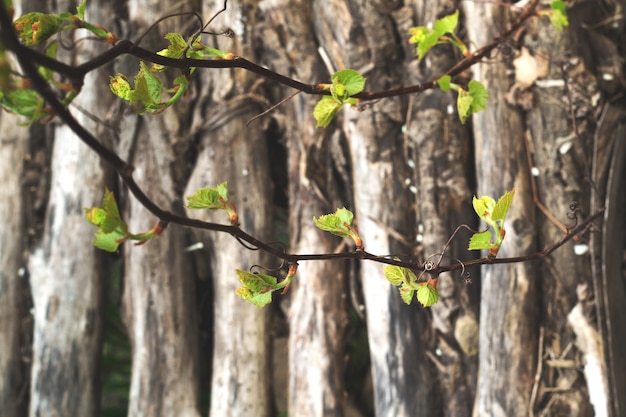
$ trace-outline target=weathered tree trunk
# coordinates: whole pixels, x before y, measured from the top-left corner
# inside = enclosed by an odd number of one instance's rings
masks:
[[[199,416],[198,355],[198,337],[196,313],[195,276],[191,267],[192,257],[185,250],[187,243],[184,230],[172,225],[160,237],[152,240],[142,247],[125,246],[125,272],[123,310],[132,345],[132,373],[129,410],[129,416],[173,415],[187,417]],[[135,168],[134,175],[136,180],[156,203],[167,210],[182,213],[181,196],[184,184],[186,150],[189,145],[189,127],[185,120],[189,120],[190,110],[184,102],[159,116],[128,117],[121,136],[120,149],[129,151],[125,157]],[[133,25],[133,32],[130,36],[135,37],[172,8],[180,6],[179,2],[147,1],[133,1],[128,4],[129,18]],[[148,231],[157,221],[133,197],[129,195],[127,215],[129,228],[134,233]],[[170,31],[181,30],[183,20],[170,19],[153,29],[141,44],[157,50],[167,44],[162,38]],[[125,72],[132,74],[138,70],[137,61],[131,60],[125,67]],[[172,79],[176,76],[169,72],[168,76]]]
[[[99,157],[79,140],[66,125],[54,128],[54,146],[51,159],[51,183],[43,239],[29,258],[29,268],[34,320],[33,355],[30,397],[30,416],[58,415],[77,416],[92,416],[98,413],[98,370],[101,335],[101,295],[103,270],[98,251],[91,245],[95,228],[84,220],[83,208],[100,205],[105,178]],[[76,103],[102,119],[105,115],[106,103],[114,100],[107,92],[102,70],[89,74],[82,92]],[[87,43],[78,43],[72,52],[59,52],[61,59],[87,59],[94,56],[102,48],[86,47]],[[75,116],[89,130],[96,133],[99,129],[98,123],[84,114],[74,111]],[[61,11],[73,10],[77,4],[63,2],[53,5]],[[93,13],[93,19],[106,23],[111,13]],[[105,130],[100,137],[104,140],[110,137]],[[92,107],[93,102],[100,102],[104,107]]]
[[[421,259],[444,264],[457,259],[467,260],[473,256],[467,250],[466,233],[459,233],[443,258],[439,256],[455,228],[462,224],[473,225],[475,217],[469,203],[472,195],[471,182],[467,178],[472,171],[468,128],[459,122],[454,96],[436,89],[409,98],[406,132],[407,163],[416,168],[405,181],[410,191],[415,193],[415,208],[419,226],[419,255]],[[471,416],[475,392],[478,343],[478,278],[471,287],[464,284],[465,276],[456,272],[441,274],[437,287],[442,301],[432,307],[432,326],[434,331],[429,341],[429,347],[438,353],[428,357],[435,362],[438,382],[435,389],[440,397],[443,416]],[[415,58],[415,46],[406,43],[405,83],[416,83],[429,81],[446,72],[461,57],[451,46],[434,49],[421,61]],[[406,35],[410,27],[426,25],[436,20],[449,4],[415,1],[393,13],[400,33]]]
[[[20,323],[21,313],[20,303],[24,286],[23,274],[18,272],[22,266],[22,253],[25,241],[23,237],[24,226],[23,222],[22,189],[23,173],[22,166],[25,159],[28,137],[28,130],[16,124],[21,120],[16,116],[5,113],[0,116],[0,129],[3,133],[0,148],[0,218],[6,220],[0,230],[0,376],[0,402],[3,416],[14,417],[19,416],[19,394],[24,382],[24,378],[20,350]]]
[[[344,394],[344,335],[347,322],[346,310],[347,262],[306,262],[299,265],[296,281],[290,291],[288,318],[289,322],[288,365],[289,373],[288,414],[302,416],[346,416],[346,398]],[[288,150],[289,196],[289,210],[291,242],[290,250],[296,253],[330,253],[336,250],[340,240],[316,228],[312,221],[312,217],[332,212],[346,203],[346,195],[340,196],[338,192],[348,186],[349,179],[334,172],[347,173],[347,166],[336,167],[348,158],[336,153],[344,150],[339,146],[340,132],[333,127],[318,129],[312,112],[316,99],[299,95],[278,109],[285,115],[278,120],[285,123],[285,135]],[[294,77],[305,82],[321,81],[328,77],[318,52],[311,24],[311,3],[304,0],[261,5],[267,24],[259,35],[264,41],[267,53],[265,65],[283,73],[288,68]],[[275,88],[275,102],[292,93],[289,89]],[[284,363],[273,363],[274,367],[282,367]]]
[[[410,253],[411,249],[397,235],[414,229],[410,214],[409,192],[404,185],[407,163],[404,157],[401,128],[404,118],[402,111],[402,98],[389,98],[360,112],[346,110],[343,126],[349,144],[353,171],[355,207],[359,230],[367,250],[380,255]],[[363,283],[374,388],[376,416],[409,416],[419,409],[421,415],[428,416],[434,411],[436,399],[431,394],[429,362],[424,359],[423,329],[420,324],[418,312],[404,305],[395,289],[385,279],[381,265],[363,262],[360,268]],[[368,81],[368,89],[378,90],[402,85],[402,54],[395,45],[396,33],[391,13],[399,7],[399,2],[371,2],[367,1],[333,2],[314,2],[316,32],[335,72],[343,67],[361,70]]]
[[[531,394],[537,362],[537,348],[539,316],[538,285],[535,264],[520,263],[508,265],[490,265],[482,268],[482,281],[479,366],[476,407],[478,415],[503,416],[528,414]],[[515,198],[507,218],[506,228],[507,232],[506,239],[498,255],[502,257],[529,254],[537,249],[534,221],[534,211],[529,180],[530,171],[524,153],[524,125],[521,112],[505,105],[505,96],[510,86],[507,75],[507,64],[498,60],[474,67],[475,78],[482,82],[489,92],[489,103],[486,110],[474,116],[473,121],[475,140],[476,170],[478,195],[486,194],[497,197],[514,188]],[[489,4],[464,3],[467,21],[472,22],[468,27],[469,40],[477,45],[484,45],[505,29],[510,22],[508,9]]]
[[[186,190],[187,196],[202,187],[213,187],[224,181],[228,181],[229,197],[235,202],[242,229],[266,241],[271,240],[272,215],[271,206],[272,186],[270,179],[265,128],[258,124],[247,127],[245,122],[265,109],[253,87],[256,78],[240,70],[221,70],[200,74],[200,100],[195,107],[192,124],[193,135],[198,137],[200,151]],[[242,300],[234,291],[240,286],[235,269],[249,270],[254,264],[265,268],[274,266],[262,252],[248,250],[230,236],[221,234],[198,232],[197,236],[205,243],[210,261],[210,274],[213,280],[214,354],[211,371],[210,416],[268,416],[271,412],[268,344],[269,336],[267,325],[269,309],[262,310]],[[253,45],[255,21],[255,10],[239,3],[229,3],[228,9],[210,29],[216,32],[229,27],[234,30],[234,37],[216,36],[215,48],[255,59]],[[190,216],[213,221],[227,223],[229,218],[224,212],[212,213],[187,210]],[[208,20],[224,5],[220,0],[203,3],[203,16]]]

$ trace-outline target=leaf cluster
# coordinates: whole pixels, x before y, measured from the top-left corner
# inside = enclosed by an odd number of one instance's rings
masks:
[[[478,216],[493,230],[493,235],[490,229],[476,233],[470,238],[468,250],[480,250],[489,249],[489,257],[496,257],[506,233],[504,226],[504,220],[510,208],[514,195],[515,191],[511,190],[499,198],[497,202],[492,198],[488,196],[483,196],[479,198],[473,197],[473,207]]]
[[[452,14],[448,15],[440,19],[436,20],[432,28],[427,26],[420,26],[409,29],[410,38],[408,43],[416,44],[416,56],[421,60],[434,46],[442,44],[451,44],[457,47],[465,56],[469,55],[468,48],[464,43],[454,32],[458,26],[459,11],[457,10]]]
[[[399,288],[399,293],[401,298],[407,305],[411,304],[414,297],[425,307],[429,307],[438,302],[439,298],[437,287],[437,279],[430,279],[426,282],[420,282],[414,272],[407,268],[393,265],[389,265],[384,268],[384,273],[388,281],[393,285]]]
[[[366,79],[357,71],[348,69],[339,71],[333,74],[331,78],[332,83],[322,85],[323,89],[330,91],[331,95],[323,97],[317,104],[314,109],[314,116],[317,122],[317,127],[326,127],[332,120],[336,114],[340,111],[344,104],[355,105],[360,101],[352,96],[359,93],[364,89]]]

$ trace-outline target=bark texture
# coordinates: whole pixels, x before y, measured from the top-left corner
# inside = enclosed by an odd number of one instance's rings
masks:
[[[482,270],[479,341],[480,345],[476,408],[478,415],[501,417],[512,415],[527,415],[535,372],[537,352],[539,308],[537,297],[538,276],[534,264],[487,265]],[[473,120],[475,144],[477,182],[477,195],[485,194],[499,196],[514,188],[515,198],[507,218],[507,237],[498,255],[502,257],[533,253],[537,247],[531,191],[529,180],[530,171],[524,157],[524,124],[521,112],[506,105],[504,97],[509,88],[506,63],[496,61],[474,67],[474,77],[483,83],[489,92],[489,104],[486,110],[476,115]],[[481,46],[499,34],[510,22],[507,9],[487,4],[465,3],[466,18],[471,22],[484,22],[468,26],[468,36],[471,42]],[[496,24],[485,24],[485,22],[499,22]]]
[[[123,311],[132,345],[132,376],[130,389],[129,416],[174,415],[188,417],[199,416],[198,355],[198,336],[195,303],[195,277],[193,272],[191,255],[184,250],[188,243],[183,229],[171,226],[162,236],[141,247],[126,246],[125,251],[125,273]],[[182,213],[182,192],[184,185],[185,157],[188,146],[189,125],[185,122],[191,115],[187,102],[158,117],[149,116],[140,117],[132,116],[127,119],[120,139],[120,148],[133,166],[135,179],[158,205],[173,212]],[[134,29],[130,36],[135,37],[167,12],[173,12],[181,7],[192,7],[190,3],[151,1],[136,1],[128,3],[128,15]],[[126,212],[130,231],[137,233],[151,229],[157,221],[130,195]],[[183,30],[181,19],[169,19],[145,35],[141,45],[158,51],[167,44],[162,38],[170,31]],[[138,70],[137,60],[124,63],[124,72],[132,74]],[[177,75],[167,74],[170,80]]]
[[[23,227],[22,184],[23,172],[22,168],[26,153],[28,131],[17,125],[19,118],[4,112],[0,118],[0,129],[3,133],[0,148],[0,218],[9,219],[0,230],[0,376],[0,403],[4,405],[2,414],[8,417],[17,417],[20,405],[19,394],[24,382],[23,367],[20,351],[20,334],[21,300],[24,287],[24,274],[19,272],[22,267],[22,254],[24,241],[22,239]]]
[[[294,91],[240,69],[197,69],[187,96],[162,114],[137,116],[108,92],[108,76],[120,72],[133,77],[140,62],[127,56],[90,75],[77,102],[100,122],[72,109],[83,124],[134,166],[135,179],[158,205],[173,212],[222,223],[229,222],[224,214],[184,209],[184,196],[226,181],[244,230],[266,242],[282,240],[289,252],[313,253],[355,250],[351,245],[314,227],[311,219],[344,206],[354,211],[367,252],[444,263],[479,255],[466,251],[468,232],[460,232],[444,255],[440,254],[458,224],[480,227],[471,207],[472,194],[498,196],[515,187],[516,195],[506,223],[507,235],[498,257],[527,255],[560,239],[576,219],[567,218],[570,200],[578,200],[578,221],[599,208],[607,210],[592,232],[537,262],[469,269],[473,283],[467,287],[458,273],[439,276],[440,303],[430,309],[404,305],[377,262],[302,262],[288,295],[274,294],[274,306],[260,310],[237,297],[237,269],[265,272],[280,262],[243,246],[229,235],[169,226],[161,236],[140,247],[122,246],[123,315],[133,349],[128,415],[199,416],[209,411],[210,416],[273,416],[283,412],[295,416],[439,416],[604,415],[619,417],[625,412],[626,364],[621,354],[626,341],[619,325],[624,315],[624,183],[626,163],[623,60],[624,28],[616,19],[617,2],[569,2],[570,28],[559,34],[546,20],[529,19],[523,30],[472,71],[489,91],[489,107],[463,126],[455,113],[455,94],[435,90],[344,109],[327,129],[316,128],[312,110],[319,97],[300,94],[249,125],[245,123]],[[105,184],[115,190],[131,232],[145,232],[158,222],[121,185],[111,181],[100,160],[63,125],[32,129],[30,138],[4,113],[0,119],[0,218],[10,220],[0,231],[0,399],[3,416],[69,416],[98,416],[103,282],[111,267],[91,245],[95,229],[84,220],[82,208],[99,205]],[[169,12],[198,11],[205,22],[226,5],[228,9],[210,24],[202,41],[309,84],[326,83],[335,71],[351,67],[365,74],[368,90],[381,90],[435,79],[461,58],[452,47],[438,46],[419,62],[407,41],[409,27],[429,24],[460,6],[462,29],[472,51],[499,36],[520,11],[493,3],[381,0],[121,1],[89,0],[87,17],[127,39],[137,40],[150,25]],[[364,298],[373,393],[367,394],[367,381],[346,381],[346,365],[356,349],[348,341],[350,303],[358,311]],[[162,20],[141,38],[141,46],[157,51],[167,46],[164,35],[172,30],[190,36],[198,20],[187,14]],[[108,47],[85,41],[60,54],[76,65]],[[21,291],[29,283],[33,299],[33,344],[20,338],[27,301]],[[53,142],[50,171],[27,171],[21,180],[21,162],[28,151],[35,164]],[[43,1],[22,6],[47,11],[74,11],[76,4],[63,1],[47,5]],[[18,356],[33,347],[30,383]],[[354,402],[358,397],[373,397],[373,409]],[[17,277],[22,262],[27,266],[30,283]],[[286,344],[286,354],[272,352],[270,347]],[[467,85],[469,70],[453,81]],[[199,350],[201,337],[210,342],[208,351]],[[46,223],[37,228],[38,205]],[[163,76],[171,80],[181,73],[170,69]],[[585,243],[590,251],[582,255],[575,254]],[[34,191],[20,192],[20,181]],[[278,235],[288,226],[290,239]],[[29,394],[17,392],[26,383]],[[233,37],[219,34],[231,28]]]
[[[344,393],[344,360],[342,352],[347,321],[346,310],[347,262],[322,263],[306,262],[298,267],[297,282],[292,285],[287,311],[289,326],[288,353],[288,410],[302,416],[346,416],[346,397]],[[317,130],[313,112],[314,101],[300,95],[281,107],[277,121],[283,128],[288,151],[285,161],[276,156],[274,161],[288,166],[289,182],[287,191],[290,197],[289,229],[291,233],[291,250],[299,253],[334,252],[341,241],[316,228],[311,221],[314,216],[330,212],[344,203],[338,193],[348,185],[346,158],[341,144],[342,134],[335,128]],[[266,64],[277,70],[290,69],[290,73],[298,79],[310,83],[326,71],[318,53],[311,23],[311,3],[306,1],[292,1],[272,2],[260,2],[260,7],[266,17],[260,35],[266,46]],[[275,102],[292,93],[288,89],[274,88]],[[273,363],[274,367],[282,367],[285,363]]]
[[[270,181],[266,134],[264,125],[246,126],[247,121],[262,111],[264,102],[254,84],[255,79],[248,74],[236,69],[203,73],[200,78],[200,102],[196,105],[192,121],[192,134],[198,138],[199,154],[185,193],[190,195],[199,188],[215,186],[228,181],[229,195],[236,203],[242,229],[264,240],[270,240],[272,221],[271,201],[272,185]],[[248,303],[243,303],[235,291],[239,286],[235,269],[249,270],[254,264],[264,268],[273,266],[262,253],[245,249],[239,242],[224,234],[198,233],[197,236],[204,244],[210,265],[210,275],[213,283],[214,347],[211,374],[210,415],[229,416],[255,415],[268,416],[271,411],[270,399],[268,309],[261,310]],[[253,46],[256,24],[255,4],[232,3],[212,29],[217,32],[230,27],[236,35],[231,39],[221,36],[215,37],[213,47],[256,59]],[[227,216],[222,213],[188,212],[189,216],[227,223]],[[207,20],[222,7],[223,2],[212,1],[203,3],[203,16]]]

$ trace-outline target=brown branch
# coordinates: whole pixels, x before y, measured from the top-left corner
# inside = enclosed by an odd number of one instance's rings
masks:
[[[320,84],[306,84],[258,65],[244,58],[236,56],[232,59],[225,59],[199,60],[183,57],[176,59],[162,56],[140,47],[136,43],[126,40],[120,40],[109,50],[87,62],[75,67],[61,63],[38,52],[25,47],[18,43],[20,52],[29,56],[31,60],[56,72],[66,75],[78,85],[82,85],[82,81],[87,73],[102,66],[121,55],[128,54],[146,61],[170,67],[186,70],[192,67],[201,68],[240,68],[311,95],[330,95],[329,91],[322,88]],[[501,44],[515,34],[524,22],[533,15],[540,0],[533,0],[513,23],[508,30],[488,44],[461,60],[444,74],[453,77],[460,74],[474,65],[480,62]],[[414,85],[381,91],[365,91],[352,96],[365,101],[417,93],[437,87],[437,79]],[[17,54],[19,50],[12,49]]]
[[[301,261],[361,259],[409,268],[415,270],[424,270],[424,266],[418,263],[401,261],[387,257],[377,256],[361,250],[345,253],[317,254],[289,254],[275,248],[271,245],[263,242],[234,225],[224,225],[176,215],[159,207],[146,195],[133,178],[133,167],[123,160],[114,152],[103,145],[76,120],[51,89],[49,84],[42,78],[35,65],[37,63],[64,74],[80,85],[88,72],[123,54],[130,54],[154,63],[186,69],[193,67],[218,68],[242,68],[309,94],[325,94],[318,85],[307,85],[264,68],[244,59],[200,61],[186,59],[173,59],[160,56],[137,46],[129,41],[121,41],[109,50],[85,64],[76,67],[68,66],[30,49],[20,43],[14,30],[13,25],[5,7],[0,5],[0,36],[4,42],[6,48],[15,54],[26,76],[30,79],[32,87],[45,99],[56,114],[80,139],[110,165],[120,176],[130,191],[144,207],[159,219],[160,225],[164,228],[170,223],[193,228],[227,233],[239,240],[275,256],[293,265]],[[530,255],[506,258],[493,258],[487,257],[463,263],[459,262],[448,265],[438,265],[426,272],[435,277],[444,272],[456,270],[478,265],[525,262],[543,258],[548,255],[578,234],[585,231],[590,223],[601,215],[604,210],[600,210],[575,228],[569,231],[561,240],[539,252]],[[532,13],[539,0],[534,0],[506,33],[453,67],[447,74],[452,76],[458,74],[481,60],[516,30]],[[365,92],[358,95],[361,99],[370,100],[418,92],[434,87],[435,81],[399,89],[377,92]]]

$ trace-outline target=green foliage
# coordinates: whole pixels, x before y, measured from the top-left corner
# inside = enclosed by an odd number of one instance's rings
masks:
[[[454,33],[458,24],[459,12],[458,10],[453,13],[435,21],[432,29],[426,26],[412,27],[409,31],[410,37],[409,42],[416,45],[416,54],[419,59],[423,59],[426,54],[436,45],[450,43],[460,49],[463,54],[467,56],[469,52],[465,44]]]
[[[485,109],[487,103],[488,93],[483,84],[475,80],[471,80],[468,85],[468,91],[460,90],[457,100],[457,108],[461,122],[464,123],[470,115]]]
[[[123,73],[110,78],[110,89],[116,95],[129,103],[132,108],[140,114],[147,112],[154,113],[160,113],[180,99],[188,89],[189,83],[189,76],[195,71],[195,67],[189,68],[189,75],[183,74],[175,78],[173,87],[165,88],[156,73],[164,71],[166,67],[159,64],[152,64],[150,68],[142,61],[139,70],[134,79],[134,88],[128,78]],[[174,59],[180,59],[183,55],[187,58],[199,60],[204,59],[233,59],[233,54],[220,51],[203,45],[198,37],[186,41],[179,33],[168,33],[165,37],[170,43],[168,47],[158,52],[158,55]],[[172,94],[166,102],[161,100],[162,94]]]
[[[451,86],[451,78],[449,75],[445,75],[441,77],[437,80],[437,82],[439,87],[442,91],[447,92],[450,90]]]
[[[112,192],[105,188],[105,190],[102,207],[96,207],[89,209],[85,209],[85,214],[88,221],[93,225],[98,226],[93,244],[97,247],[106,251],[113,252],[117,251],[119,244],[129,239],[128,227],[126,223],[121,219],[116,201]]]
[[[268,275],[248,272],[241,270],[236,270],[240,283],[243,285],[235,291],[239,296],[260,308],[272,302],[272,292],[279,290],[283,290],[283,294],[287,290],[297,270],[297,265],[292,265],[289,269],[287,276],[280,283],[276,277]]]
[[[478,250],[489,249],[489,256],[496,257],[506,233],[504,226],[504,220],[510,208],[514,195],[514,189],[500,197],[497,202],[492,198],[488,196],[483,196],[480,198],[473,197],[473,206],[476,213],[489,227],[493,229],[493,234],[488,230],[474,234],[470,239],[468,249],[471,250]]]
[[[344,104],[354,105],[358,103],[357,99],[350,97],[361,92],[364,88],[366,79],[358,72],[353,70],[342,70],[333,74],[331,78],[332,84],[327,84],[323,85],[325,89],[330,91],[331,96],[324,96],[317,104],[314,109],[314,116],[317,122],[317,127],[326,127],[332,120],[336,114],[340,111]]]
[[[563,28],[569,24],[567,16],[566,7],[566,3],[562,0],[555,0],[551,2],[549,9],[540,11],[538,13],[539,16],[547,16],[550,20],[553,25],[559,32],[563,30]]]
[[[102,206],[88,209],[84,209],[85,215],[88,222],[98,227],[93,244],[100,249],[110,252],[116,252],[120,244],[128,240],[133,240],[139,242],[136,244],[143,244],[148,240],[160,235],[162,229],[159,224],[147,232],[139,234],[133,234],[128,231],[128,226],[121,218],[115,198],[113,193],[107,189],[105,189]]]
[[[322,230],[327,231],[333,234],[344,238],[349,237],[355,242],[357,249],[363,249],[363,245],[362,240],[355,225],[352,224],[353,218],[353,213],[349,210],[345,208],[340,208],[333,214],[329,214],[321,216],[318,218],[313,218],[315,225]]]
[[[436,284],[437,279],[429,279],[428,282],[419,282],[415,273],[411,270],[407,268],[393,265],[389,265],[384,268],[384,273],[388,281],[393,285],[399,288],[399,293],[402,300],[409,306],[417,294],[417,299],[424,307],[428,307],[439,301],[438,292]]]
[[[213,188],[203,188],[198,190],[192,195],[187,197],[187,208],[192,209],[224,210],[228,213],[231,224],[238,224],[238,216],[234,204],[229,201],[227,183],[225,182]]]

